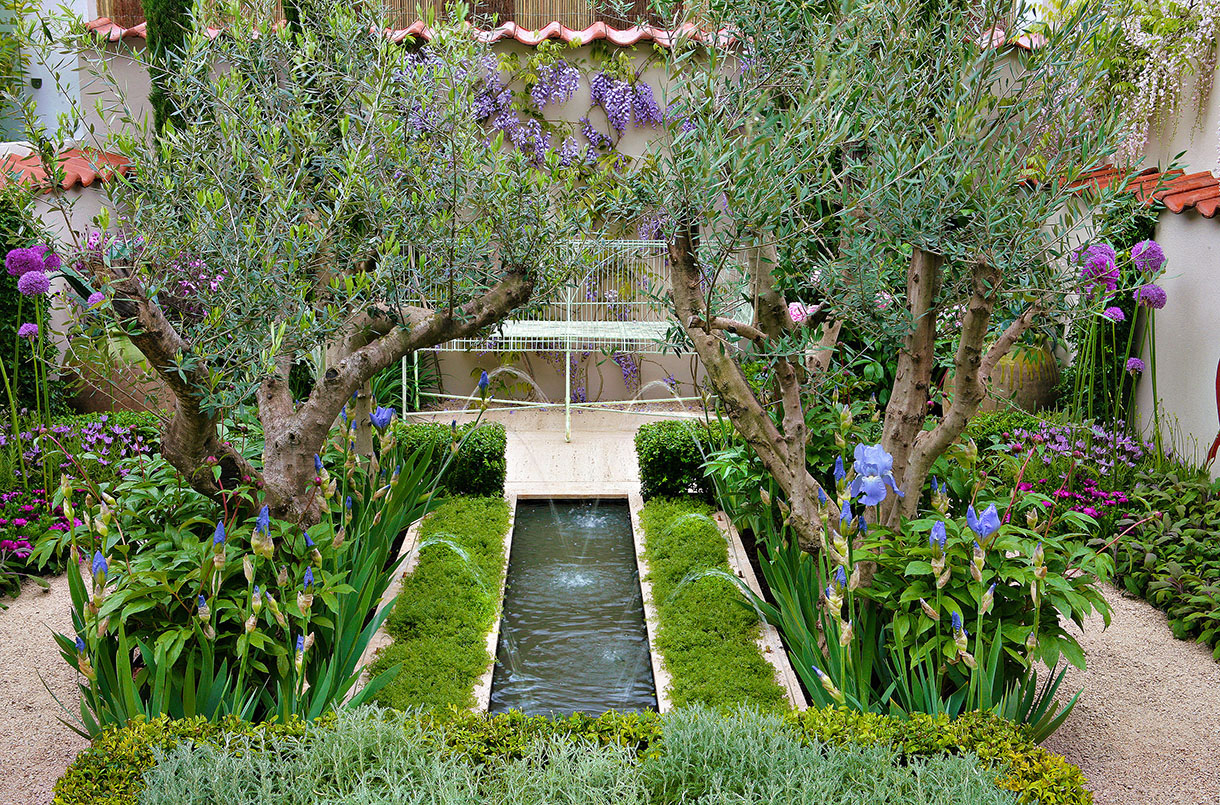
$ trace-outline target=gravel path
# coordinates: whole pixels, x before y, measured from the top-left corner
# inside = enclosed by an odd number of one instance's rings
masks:
[[[1070,669],[1061,691],[1085,689],[1071,716],[1043,746],[1082,767],[1098,805],[1215,805],[1220,802],[1220,666],[1204,646],[1174,639],[1163,613],[1143,601],[1127,597],[1110,587],[1105,594],[1114,609],[1111,627],[1106,630],[1100,616],[1087,620],[1080,641],[1087,656],[1087,672]]]
[[[43,685],[43,680],[64,704],[72,708],[77,701],[73,672],[61,659],[51,631],[68,632],[71,627],[69,611],[70,600],[66,575],[50,579],[51,589],[45,592],[31,582],[26,582],[20,595],[7,603],[10,608],[0,612],[0,741],[0,763],[5,771],[0,776],[0,802],[16,805],[45,805],[51,801],[53,785],[75,756],[87,743],[57,719],[63,712]]]

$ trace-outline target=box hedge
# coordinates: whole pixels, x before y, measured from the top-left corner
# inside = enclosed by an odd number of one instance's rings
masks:
[[[813,710],[785,714],[785,721],[804,739],[839,746],[887,746],[905,757],[971,753],[995,773],[998,787],[1014,792],[1019,802],[1043,805],[1087,805],[1093,801],[1079,769],[1028,740],[1018,727],[991,714],[973,713],[954,720],[918,714],[907,720],[840,709]],[[136,719],[124,727],[108,730],[79,755],[55,786],[55,805],[123,805],[138,801],[144,773],[155,765],[158,751],[166,752],[182,741],[240,747],[234,736],[271,740],[309,740],[310,727],[301,722],[253,725],[230,718],[214,724],[199,718],[174,722],[164,717],[151,721]],[[557,719],[513,713],[496,715],[456,712],[445,715],[416,716],[426,726],[443,721],[444,729],[435,731],[439,751],[457,753],[479,762],[522,758],[537,739],[558,738],[632,748],[640,755],[664,750],[661,727],[664,717],[653,713],[629,714],[610,712],[598,717],[579,715]],[[314,727],[327,730],[333,717],[323,717]]]
[[[673,420],[645,424],[636,431],[635,446],[640,473],[642,497],[646,500],[656,497],[677,497],[693,493],[710,502],[715,489],[704,468],[705,458],[720,447],[702,424],[694,422]]]
[[[450,463],[441,479],[440,489],[448,495],[503,496],[506,473],[506,431],[502,423],[468,423],[460,425],[449,425],[441,423],[398,423],[397,437],[414,451],[428,447],[432,448],[432,471],[437,474],[456,444],[460,444],[460,450]]]

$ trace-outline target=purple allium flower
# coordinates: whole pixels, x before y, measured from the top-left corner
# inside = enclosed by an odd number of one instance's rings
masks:
[[[1119,308],[1115,306],[1107,307],[1102,313],[1102,316],[1113,322],[1118,323],[1124,322],[1126,319],[1124,312]]]
[[[1080,279],[1087,287],[1087,293],[1091,294],[1096,287],[1104,285],[1110,294],[1116,289],[1120,274],[1117,266],[1115,249],[1108,244],[1092,244],[1086,248],[1077,250],[1074,255],[1075,261],[1081,266]]]
[[[22,338],[34,339],[38,336],[39,330],[37,324],[27,322],[20,326],[17,331],[17,335]]]
[[[1153,274],[1160,270],[1166,260],[1162,247],[1156,242],[1152,240],[1144,240],[1132,247],[1130,254],[1133,261],[1139,271]]]
[[[1134,296],[1137,303],[1143,306],[1158,310],[1163,308],[1167,302],[1167,295],[1163,288],[1153,283],[1149,283],[1136,290]]]
[[[41,256],[35,248],[18,248],[8,252],[5,259],[5,265],[10,275],[20,277],[31,272],[42,272],[46,269]]]
[[[50,282],[46,275],[40,271],[29,271],[18,278],[17,285],[18,291],[25,296],[40,296],[46,294],[50,287]]]
[[[1145,369],[1145,364],[1143,360],[1137,357],[1132,357],[1127,360],[1125,368],[1127,372],[1133,376],[1143,373]]]
[[[89,295],[86,301],[87,306],[91,308],[101,305],[106,299],[105,295],[100,291],[96,291]]]

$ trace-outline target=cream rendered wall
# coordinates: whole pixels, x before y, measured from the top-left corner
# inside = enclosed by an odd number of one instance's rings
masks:
[[[1220,262],[1220,221],[1205,219],[1194,211],[1179,214],[1163,213],[1158,223],[1157,238],[1168,259],[1167,271],[1161,282],[1169,298],[1166,307],[1156,313],[1155,323],[1158,395],[1161,402],[1161,430],[1163,439],[1185,458],[1202,461],[1220,427],[1217,412],[1215,389],[1217,363],[1220,359],[1220,284],[1216,280]],[[1136,401],[1139,415],[1147,433],[1152,434],[1152,386],[1150,375],[1146,372],[1137,386]],[[1143,356],[1146,363],[1149,357],[1146,350]]]

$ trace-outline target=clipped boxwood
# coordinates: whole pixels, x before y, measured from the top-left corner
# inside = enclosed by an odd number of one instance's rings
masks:
[[[639,518],[645,534],[645,552],[658,620],[656,646],[672,679],[667,693],[675,706],[700,703],[715,707],[749,704],[766,709],[785,707],[787,699],[776,681],[774,668],[763,657],[756,642],[760,621],[731,580],[726,542],[718,525],[710,518],[713,509],[699,501],[658,499],[647,502]],[[691,576],[706,571],[718,571],[725,575]]]
[[[374,697],[379,704],[401,710],[416,708],[440,709],[473,707],[473,687],[491,661],[485,641],[499,613],[505,563],[504,538],[509,526],[509,506],[503,498],[453,498],[440,505],[420,526],[420,541],[445,540],[421,549],[418,564],[404,582],[385,629],[395,641],[384,649],[373,666],[373,674],[400,664],[397,676]]]
[[[467,423],[456,427],[457,440],[463,440],[460,451],[453,458],[441,479],[440,490],[450,495],[503,496],[506,473],[506,431],[502,423]],[[432,471],[438,474],[444,462],[451,453],[455,442],[455,431],[453,426],[440,423],[398,423],[396,434],[398,439],[406,443],[412,451],[430,447],[432,451]]]
[[[718,449],[704,426],[688,421],[673,420],[645,424],[638,429],[635,436],[635,447],[640,473],[642,497],[647,500],[657,497],[676,497],[692,493],[710,501],[714,492],[712,482],[704,470],[705,456]]]
[[[783,718],[804,740],[840,746],[886,746],[909,758],[971,753],[996,774],[996,785],[1015,794],[1021,803],[1044,805],[1088,805],[1093,801],[1079,769],[1028,740],[1018,727],[991,714],[974,713],[952,720],[944,716],[913,715],[909,721],[883,715],[859,713],[840,708],[789,713]],[[311,734],[331,728],[334,716],[328,716],[308,727],[298,720],[283,724],[251,725],[230,718],[214,725],[199,718],[180,721],[138,719],[121,728],[110,729],[79,755],[55,786],[55,805],[123,805],[136,802],[143,788],[143,775],[156,764],[156,751],[166,752],[183,741],[222,747],[240,747],[239,737],[310,741]],[[495,715],[458,712],[413,716],[431,733],[434,726],[438,750],[483,763],[523,758],[536,740],[555,739],[632,748],[640,757],[665,751],[662,733],[663,716],[652,713],[627,714],[611,712],[595,718],[581,715],[558,719],[514,713]],[[369,718],[386,717],[369,709]]]

